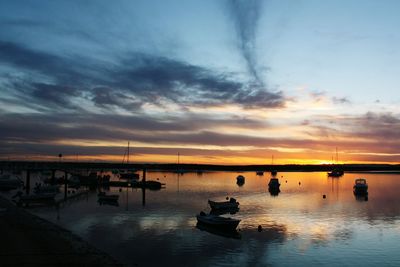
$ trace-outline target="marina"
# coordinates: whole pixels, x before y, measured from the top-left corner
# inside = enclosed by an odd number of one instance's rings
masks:
[[[316,265],[355,264],[360,262],[361,258],[354,258],[354,254],[368,258],[368,265],[400,262],[400,257],[392,248],[392,242],[400,238],[397,226],[400,222],[400,211],[396,203],[400,200],[396,189],[400,184],[399,174],[363,174],[369,185],[368,198],[361,198],[353,193],[354,181],[360,177],[358,173],[347,173],[339,178],[327,177],[325,172],[280,172],[282,182],[278,196],[270,194],[269,178],[258,175],[254,172],[244,172],[239,175],[246,177],[246,184],[239,186],[236,182],[237,172],[205,172],[200,176],[195,172],[180,173],[170,172],[147,171],[146,175],[149,180],[162,180],[166,187],[161,190],[129,187],[102,187],[103,194],[118,199],[101,201],[97,188],[68,194],[68,199],[64,199],[63,187],[57,197],[59,205],[28,206],[27,211],[73,233],[100,250],[126,265],[135,264],[146,266],[158,266],[160,257],[180,266],[191,263],[202,266],[224,266],[226,262],[224,255],[231,253],[232,266],[280,264],[284,259],[287,265]],[[208,199],[218,203],[229,203],[231,198],[240,203],[240,210],[213,210],[208,203]],[[230,220],[238,223],[235,231],[229,226],[223,224]],[[111,177],[110,181],[119,180],[111,171],[103,172]],[[2,193],[5,198],[11,198],[13,191]],[[151,247],[153,257],[146,256]],[[205,216],[199,218],[199,211],[204,211]],[[31,173],[31,178],[34,182],[37,174]],[[222,222],[220,226],[215,226],[215,221]],[[327,255],[321,259],[320,254]]]

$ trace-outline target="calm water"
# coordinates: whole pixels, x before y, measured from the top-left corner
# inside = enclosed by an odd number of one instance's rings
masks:
[[[100,249],[107,252],[125,264],[143,266],[157,266],[164,264],[175,266],[278,266],[321,265],[352,266],[360,264],[367,266],[400,266],[400,175],[390,174],[347,174],[340,178],[328,178],[325,173],[277,173],[281,183],[281,193],[277,196],[270,196],[267,185],[270,177],[268,173],[261,177],[252,172],[240,173],[246,177],[246,182],[241,188],[236,183],[236,177],[239,173],[229,172],[213,172],[200,174],[188,173],[179,176],[173,173],[149,172],[147,177],[165,182],[167,188],[160,191],[146,191],[144,196],[142,190],[112,188],[112,193],[120,194],[119,207],[98,204],[96,191],[85,197],[71,201],[57,212],[52,208],[35,209],[31,211],[70,230]],[[236,197],[240,204],[240,211],[233,215],[228,215],[242,220],[238,227],[240,235],[227,237],[196,228],[196,214],[202,210],[209,211],[206,199],[224,200],[226,196]],[[351,190],[355,179],[360,177],[366,178],[369,185],[369,193],[368,200],[355,198]],[[257,232],[258,225],[262,225],[263,231]]]

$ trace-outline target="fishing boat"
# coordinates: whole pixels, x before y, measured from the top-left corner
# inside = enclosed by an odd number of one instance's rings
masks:
[[[237,227],[240,222],[240,220],[231,218],[227,218],[216,215],[206,214],[202,211],[196,217],[199,224],[203,224],[212,227],[217,228],[221,230],[228,231],[235,231]]]
[[[10,177],[12,176],[8,174],[4,174],[0,176],[0,190],[11,190],[16,189],[22,186],[23,184],[24,183],[20,180],[16,178]]]
[[[118,201],[119,197],[120,196],[116,194],[110,195],[108,195],[104,192],[99,192],[98,195],[98,200],[99,202],[114,201]]]
[[[354,183],[353,190],[354,194],[359,195],[367,195],[368,193],[368,185],[366,181],[366,179],[360,178],[355,180],[355,185]]]
[[[210,205],[211,209],[238,209],[239,205],[239,202],[234,198],[230,198],[229,201],[225,201],[219,202],[208,200],[208,204]]]

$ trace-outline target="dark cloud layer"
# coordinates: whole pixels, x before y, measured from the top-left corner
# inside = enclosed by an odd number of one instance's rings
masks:
[[[6,82],[3,74],[3,83],[13,86],[16,95],[23,93],[25,103],[30,95],[32,101],[45,105],[49,104],[64,109],[70,109],[74,107],[70,98],[80,97],[93,102],[97,106],[103,108],[117,107],[132,111],[137,110],[146,103],[160,105],[170,102],[177,104],[183,107],[196,105],[205,107],[231,104],[249,108],[276,108],[284,105],[284,99],[281,93],[274,93],[260,88],[256,88],[251,84],[236,81],[232,75],[220,74],[206,68],[169,58],[139,53],[132,53],[124,56],[124,60],[112,64],[106,67],[102,64],[82,59],[49,54],[44,52],[33,50],[18,44],[7,42],[0,42],[0,59],[2,64],[13,67],[20,72],[29,73],[29,77],[24,79],[10,77]]]

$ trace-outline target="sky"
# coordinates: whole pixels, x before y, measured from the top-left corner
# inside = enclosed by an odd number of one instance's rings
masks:
[[[271,164],[274,157],[274,164],[328,164],[336,160],[336,147],[340,163],[400,163],[400,93],[400,32],[399,1],[357,0],[295,0],[147,1],[14,1],[2,0],[0,4],[0,160],[57,160],[60,153],[65,161],[104,161],[121,162],[130,142],[130,162],[176,163],[180,154],[180,163],[239,164]]]

